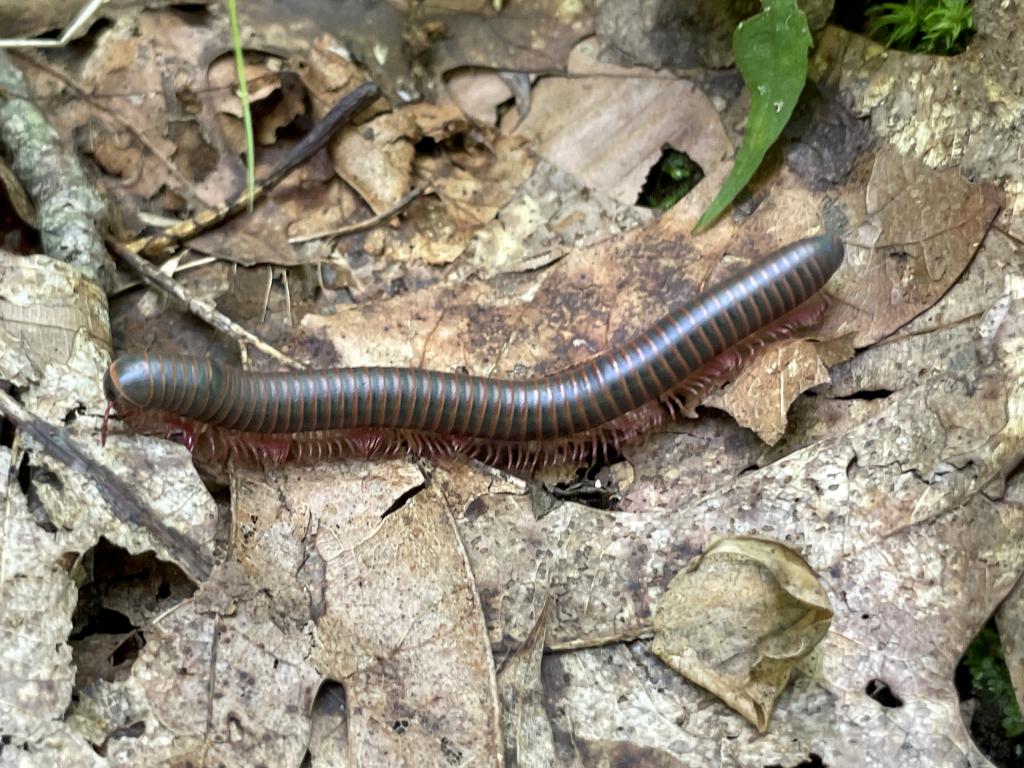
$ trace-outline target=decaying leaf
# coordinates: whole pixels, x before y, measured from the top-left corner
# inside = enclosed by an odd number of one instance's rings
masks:
[[[47,724],[56,721],[67,706],[74,679],[70,646],[67,637],[76,598],[75,584],[60,566],[60,547],[32,518],[25,495],[12,482],[10,449],[5,446],[0,449],[0,491],[4,500],[3,527],[6,533],[0,543],[4,578],[0,587],[3,632],[7,637],[19,637],[17,645],[5,644],[4,661],[5,694],[0,702],[0,721],[9,735],[20,740],[35,740],[47,736]]]
[[[833,614],[826,594],[805,562],[793,551],[775,541],[750,538],[734,538],[713,542],[699,559],[672,580],[658,604],[654,619],[655,634],[652,651],[676,671],[715,694],[755,725],[760,733],[766,732],[775,703],[789,682],[794,666],[807,656],[825,636]]]
[[[652,220],[652,213],[644,208],[623,205],[609,196],[589,189],[572,175],[540,160],[498,212],[493,220],[475,231],[468,245],[452,266],[448,276],[451,282],[464,280],[473,276],[490,277],[509,272],[523,272],[545,267],[564,257],[572,248],[590,245]]]
[[[756,364],[746,367],[722,396],[708,398],[707,404],[728,411],[741,425],[753,429],[765,443],[773,444],[782,437],[786,429],[788,408],[798,396],[810,388],[829,381],[828,370],[812,343],[801,340],[792,340],[774,344],[760,356]]]
[[[96,375],[104,369],[104,350],[111,344],[104,297],[95,283],[84,279],[79,271],[67,265],[42,256],[18,256],[0,251],[0,362],[3,366],[1,377],[18,386],[27,387],[25,401],[33,411],[47,418],[62,419],[75,410],[83,400],[94,406],[103,400]]]
[[[493,667],[471,572],[443,498],[410,463],[363,464],[361,473],[338,467],[244,476],[236,486],[235,502],[242,558],[252,581],[278,593],[293,615],[315,623],[315,642],[310,654],[320,673],[344,685],[349,709],[348,737],[351,748],[364,756],[364,765],[407,763],[435,764],[472,758],[482,764],[497,764],[500,740]]]
[[[109,755],[125,764],[167,764],[200,761],[202,754],[225,764],[297,764],[306,750],[308,716],[320,677],[309,659],[312,637],[296,635],[291,617],[277,606],[269,593],[254,590],[239,566],[228,564],[215,571],[192,598],[148,628],[148,640],[128,681],[118,686],[124,714],[130,718],[124,725],[139,719],[161,724],[161,728],[123,738],[113,738],[106,744]],[[164,737],[164,729],[174,734],[173,740]]]

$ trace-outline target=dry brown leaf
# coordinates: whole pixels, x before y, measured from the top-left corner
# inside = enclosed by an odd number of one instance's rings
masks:
[[[444,501],[414,466],[401,462],[384,463],[329,467],[311,471],[292,470],[268,475],[246,474],[236,486],[235,503],[241,557],[253,581],[279,593],[284,604],[316,621],[316,642],[311,655],[321,673],[345,685],[349,713],[348,736],[350,747],[368,765],[404,763],[434,764],[459,759],[497,765],[500,742],[494,672],[471,573]],[[395,510],[381,520],[384,510]]]
[[[385,115],[366,123],[362,131],[346,131],[331,142],[330,153],[340,176],[357,190],[374,212],[379,213],[391,209],[412,187],[412,163],[415,153],[414,144],[402,138],[387,144],[378,144],[374,139],[376,132],[376,120],[385,120]]]
[[[428,3],[422,25],[441,24],[445,34],[431,46],[431,68],[439,74],[468,65],[488,67],[497,70],[539,72],[557,71],[562,69],[574,44],[592,32],[589,8],[585,4],[565,3],[554,0],[525,0],[498,8],[494,3],[481,0],[471,8],[452,10],[451,4],[446,2]]]
[[[745,367],[724,393],[709,397],[706,402],[709,406],[718,407],[730,413],[740,425],[749,427],[767,444],[772,445],[782,437],[787,428],[787,414],[792,403],[806,390],[829,381],[828,369],[821,359],[813,343],[802,340],[790,340],[771,345],[753,364]]]
[[[209,206],[229,200],[244,187],[245,173],[233,61],[225,54],[228,32],[225,19],[213,15],[207,24],[189,23],[188,17],[172,11],[141,13],[137,27],[121,26],[102,36],[81,77],[83,87],[103,96],[95,100],[61,98],[67,87],[49,75],[28,67],[34,87],[51,109],[52,118],[65,137],[73,137],[84,154],[91,155],[110,178],[105,179],[121,215],[134,231],[141,228],[137,213],[152,210],[154,198],[173,217],[185,218],[198,201]],[[302,265],[317,257],[316,253],[297,253],[287,241],[287,229],[309,209],[290,203],[286,184],[279,205],[273,199],[257,205],[254,213],[242,216],[192,242],[196,249],[241,264]],[[257,137],[262,143],[276,142],[277,132],[305,112],[305,94],[294,74],[283,70],[280,61],[266,55],[261,61],[250,60],[250,93]],[[313,200],[332,177],[306,175],[298,196]],[[284,152],[281,146],[258,152],[256,174],[267,171]],[[132,126],[148,140],[148,148],[126,126]],[[174,163],[178,174],[170,173],[167,163]],[[96,104],[119,116],[120,123]],[[162,158],[154,157],[151,148],[161,153]]]
[[[499,211],[493,220],[477,230],[448,275],[450,282],[461,281],[473,276],[491,277],[508,272],[519,272],[540,269],[560,259],[572,249],[595,243],[651,221],[654,215],[648,209],[624,205],[602,193],[585,188],[577,178],[540,159],[531,173]]]
[[[197,108],[200,97],[207,91],[205,65],[218,49],[223,50],[227,27],[215,23],[194,26],[173,11],[141,12],[136,26],[120,25],[98,38],[87,65],[78,76],[83,86],[101,96],[98,102],[145,135],[166,159],[173,156],[180,142],[191,147],[188,159],[195,163],[194,172],[186,170],[196,195],[207,204],[218,203],[234,192],[241,176],[238,163],[221,163],[216,138],[218,128],[214,114]],[[140,147],[136,140],[124,137],[124,127],[84,98],[63,98],[67,86],[39,70],[29,67],[25,69],[39,98],[46,102],[51,120],[66,139],[78,134],[76,143],[87,156],[97,138],[114,148],[128,143],[138,154],[137,165],[119,167],[121,182],[109,186],[123,212],[139,209],[139,198],[146,201],[163,186],[191,195],[193,190],[182,190],[181,182],[170,174],[165,164]],[[184,153],[178,159],[187,163]]]
[[[454,71],[446,80],[446,91],[448,96],[462,111],[470,119],[478,123],[489,126],[495,126],[498,118],[498,106],[514,97],[512,91],[500,75],[490,70],[474,68],[465,68]]]
[[[392,208],[410,189],[412,175],[411,164],[416,150],[405,134],[394,130],[396,118],[381,113],[357,129],[351,128],[343,131],[329,143],[329,152],[338,175],[356,190],[374,212],[379,213]],[[365,72],[357,66],[330,35],[321,35],[315,40],[309,55],[308,65],[302,70],[302,78],[313,99],[315,117],[320,118],[345,94],[367,80]],[[412,123],[405,121],[405,125],[412,127]],[[374,114],[371,108],[366,114]]]
[[[883,152],[876,157],[865,195],[863,217],[853,218],[854,228],[847,236],[848,250],[847,261],[836,288],[842,304],[828,317],[828,329],[856,328],[855,346],[862,347],[882,338],[932,305],[959,277],[983,239],[1001,203],[1001,195],[992,187],[971,185],[956,172],[926,173],[920,163]]]
[[[746,470],[756,466],[765,449],[764,444],[753,432],[740,426],[729,416],[711,410],[700,412],[700,418],[671,425],[637,445],[628,447],[624,454],[634,468],[636,480],[623,495],[620,508],[626,512],[641,514],[650,508],[664,509],[672,506],[690,504],[712,489],[731,482]]]
[[[825,390],[827,397],[805,398],[797,401],[790,415],[790,430],[774,450],[752,458],[747,464],[766,463],[795,449],[838,432],[844,432],[876,414],[893,393],[917,387],[922,378],[958,375],[963,362],[960,356],[970,349],[977,317],[998,302],[1006,290],[1007,281],[1022,278],[1019,244],[994,229],[962,276],[942,300],[883,343],[862,351],[856,359],[830,368],[831,385]]]
[[[282,74],[282,61],[264,56],[262,62],[248,55],[246,62],[246,73],[254,139],[258,146],[274,145],[279,130],[293,123],[296,118],[306,113],[306,92],[297,76],[289,71]],[[242,103],[238,96],[237,78],[233,55],[225,54],[214,61],[209,68],[208,77],[213,92],[211,101],[217,112],[219,125],[227,144],[235,154],[242,156],[246,150]]]
[[[427,136],[438,143],[467,129],[460,111],[452,105],[445,107],[425,104],[408,106],[374,118],[359,129],[343,131],[330,145],[331,156],[340,176],[356,189],[376,214],[391,209],[407,194],[412,185],[416,143]],[[425,175],[440,188],[456,182],[428,169]],[[500,179],[504,184],[515,183],[515,177],[491,176],[489,180]]]
[[[828,597],[807,564],[796,553],[775,541],[753,538],[727,538],[710,543],[703,555],[672,580],[658,604],[654,618],[653,652],[675,670],[720,698],[765,733],[775,704],[789,682],[794,666],[809,654],[826,634],[833,614]]]
[[[109,739],[106,753],[123,764],[149,765],[198,762],[212,759],[223,764],[298,765],[307,747],[308,716],[320,677],[308,659],[313,638],[294,631],[293,618],[279,609],[270,593],[255,588],[237,565],[227,564],[216,569],[194,597],[148,628],[146,645],[133,668],[131,680],[119,686],[123,704],[137,718],[154,724],[141,734]]]
[[[415,166],[417,176],[430,187],[436,197],[422,198],[414,204],[410,222],[385,243],[383,254],[390,261],[419,261],[429,264],[443,265],[453,262],[465,252],[473,237],[494,220],[499,211],[503,209],[533,169],[535,161],[519,139],[503,137],[496,140],[492,148],[449,153],[439,158],[426,157],[417,159]]]
[[[503,129],[530,139],[537,152],[553,164],[574,174],[588,186],[606,193],[628,205],[635,204],[650,168],[659,160],[666,145],[686,153],[710,176],[716,174],[733,152],[718,115],[707,96],[690,82],[651,72],[642,75],[601,67],[598,74],[589,74],[597,44],[589,39],[575,49],[570,65],[570,78],[546,78],[534,85],[529,115],[521,123],[513,112],[505,116]]]

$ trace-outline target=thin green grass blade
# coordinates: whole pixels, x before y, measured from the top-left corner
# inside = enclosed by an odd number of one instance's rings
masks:
[[[237,13],[236,0],[226,0],[230,23],[231,38],[235,61],[236,75],[239,85],[239,96],[242,106],[243,123],[245,132],[246,144],[247,187],[249,198],[249,212],[252,210],[255,187],[255,161],[254,136],[243,51]]]

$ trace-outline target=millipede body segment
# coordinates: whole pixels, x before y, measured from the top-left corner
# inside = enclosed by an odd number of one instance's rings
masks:
[[[110,366],[103,386],[112,406],[143,430],[181,434],[189,447],[210,459],[306,463],[352,455],[376,457],[406,453],[433,454],[463,453],[496,464],[519,467],[590,458],[694,406],[713,380],[732,372],[752,349],[817,320],[825,305],[814,298],[843,261],[843,245],[837,236],[821,236],[792,243],[671,311],[634,339],[560,372],[530,379],[496,379],[415,368],[361,367],[290,373],[251,373],[199,358],[152,353],[123,355]]]

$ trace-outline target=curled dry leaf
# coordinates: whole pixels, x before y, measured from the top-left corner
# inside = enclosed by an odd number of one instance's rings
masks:
[[[676,671],[715,694],[750,721],[762,733],[767,730],[774,704],[788,683],[794,667],[811,652],[825,636],[833,616],[826,593],[807,564],[794,551],[775,541],[752,538],[734,538],[715,541],[696,562],[674,578],[656,606],[653,651]]]
[[[498,119],[498,107],[503,103],[513,98],[514,94],[509,86],[499,74],[493,71],[479,68],[468,67],[453,72],[446,80],[446,94],[460,109],[471,120],[482,125],[495,126]]]
[[[376,214],[392,208],[412,187],[412,165],[415,154],[415,143],[420,137],[412,134],[416,129],[415,120],[399,119],[387,112],[372,117],[358,130],[353,129],[343,130],[329,143],[329,153],[338,175],[357,191]],[[345,93],[366,81],[366,73],[342,53],[334,39],[324,34],[316,40],[310,53],[309,64],[302,72],[303,79],[312,96],[315,116],[320,119]],[[405,131],[399,130],[397,126],[404,126]]]

